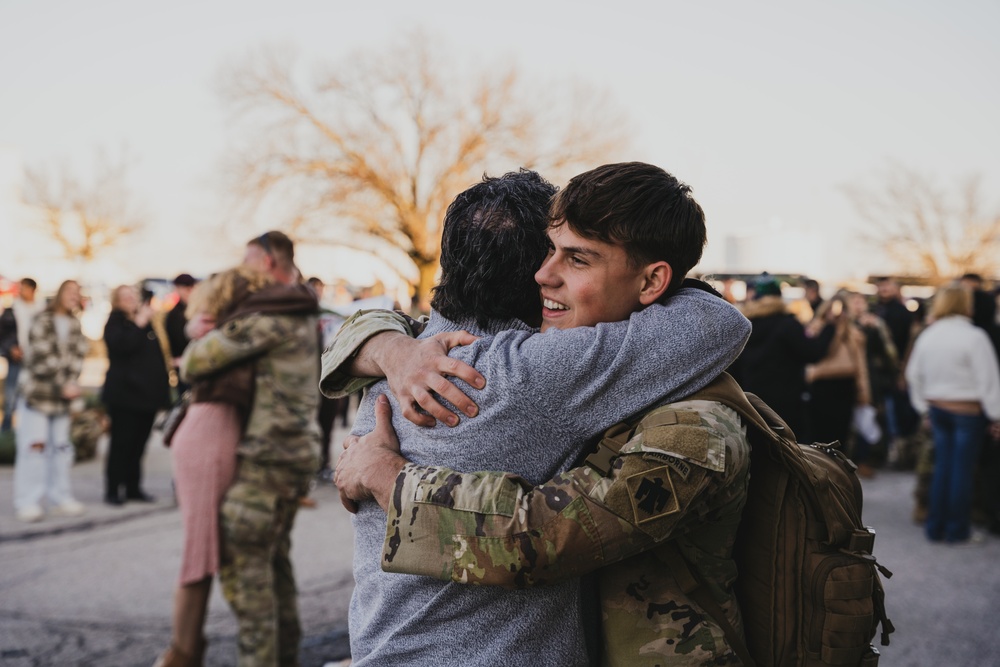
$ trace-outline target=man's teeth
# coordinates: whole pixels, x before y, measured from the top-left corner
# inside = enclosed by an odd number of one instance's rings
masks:
[[[569,308],[563,304],[547,299],[543,299],[543,306],[548,309],[553,310],[568,310]]]

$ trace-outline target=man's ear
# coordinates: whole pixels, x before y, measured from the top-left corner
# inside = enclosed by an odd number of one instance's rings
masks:
[[[670,284],[673,273],[671,266],[666,262],[660,261],[648,265],[644,270],[644,281],[639,296],[640,303],[645,307],[659,300],[666,291]]]

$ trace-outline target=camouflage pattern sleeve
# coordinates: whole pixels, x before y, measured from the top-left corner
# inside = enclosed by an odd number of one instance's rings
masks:
[[[253,314],[248,316],[233,320],[210,332],[200,339],[192,340],[186,348],[180,364],[181,377],[187,381],[195,380],[212,374],[236,364],[258,356],[284,342],[290,334],[281,317],[270,317],[260,314]]]
[[[345,371],[344,367],[370,338],[382,332],[395,331],[411,336],[416,335],[410,323],[415,321],[393,311],[383,310],[362,310],[353,315],[344,323],[322,355],[322,367],[320,379],[320,391],[326,396],[332,398],[342,397],[361,390],[375,382],[377,378],[351,376]]]
[[[669,411],[654,411],[643,420],[606,475],[588,466],[571,469],[534,488],[518,476],[495,472],[463,473],[439,467],[407,464],[398,476],[389,508],[382,567],[385,571],[426,575],[454,582],[520,587],[540,585],[583,574],[638,554],[681,533],[712,505],[726,502],[732,470],[747,473],[745,434],[736,413],[717,404],[701,401],[675,403]],[[737,498],[742,484],[732,484]]]

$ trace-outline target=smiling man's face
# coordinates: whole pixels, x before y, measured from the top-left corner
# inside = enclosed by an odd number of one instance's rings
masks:
[[[641,307],[640,292],[645,282],[644,267],[630,268],[625,250],[622,246],[584,238],[575,233],[567,223],[549,229],[549,237],[552,244],[549,253],[535,277],[539,285],[542,302],[542,332],[551,327],[563,329],[624,320]]]

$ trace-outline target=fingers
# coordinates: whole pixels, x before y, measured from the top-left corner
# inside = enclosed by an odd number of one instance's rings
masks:
[[[447,419],[448,414],[457,424],[457,417],[452,413],[443,408],[439,403],[437,405],[439,409],[437,413],[433,413],[429,415],[418,410],[418,404],[414,401],[410,401],[404,404],[401,413],[404,418],[418,426],[427,427],[433,427],[436,423],[436,418],[440,418],[445,423],[450,423]]]
[[[478,389],[482,389],[486,383],[485,377],[480,374],[474,367],[462,361],[448,357],[443,361],[441,370],[442,374],[456,377],[463,380],[470,385]]]
[[[478,413],[478,405],[455,384],[447,378],[439,375],[436,375],[429,378],[428,385],[430,390],[434,391],[444,399],[453,404],[460,412],[469,417],[475,417]],[[461,364],[467,368],[471,369],[473,367]],[[453,426],[458,423],[456,419],[455,423],[449,424]]]
[[[353,514],[356,514],[358,510],[358,505],[355,501],[351,499],[342,491],[339,492],[341,502],[344,508],[349,512]]]
[[[384,428],[387,424],[391,430],[391,422],[392,410],[388,400],[385,394],[381,394],[377,397],[375,407],[376,429]]]
[[[465,330],[454,332],[446,332],[436,335],[443,343],[446,351],[455,347],[469,345],[475,342],[479,338],[466,331]]]
[[[359,440],[358,436],[351,435],[344,439],[343,446],[343,451],[345,451]]]
[[[398,453],[400,449],[397,435],[392,425],[391,419],[392,415],[391,407],[385,394],[378,396],[375,407],[376,426],[372,434],[379,438],[379,445],[392,449]]]

